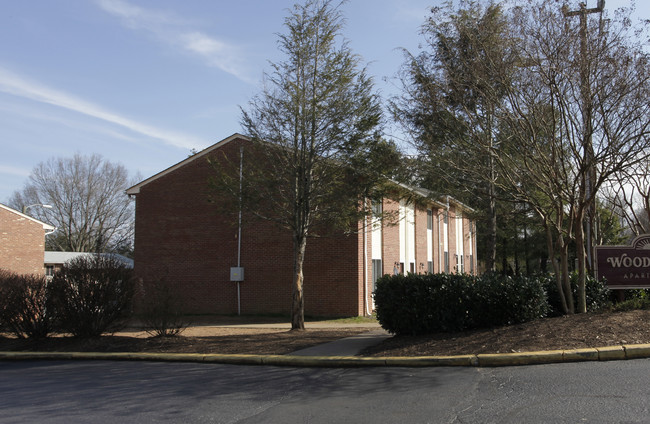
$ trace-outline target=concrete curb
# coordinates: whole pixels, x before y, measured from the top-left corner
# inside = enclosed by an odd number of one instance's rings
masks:
[[[138,353],[59,352],[0,352],[0,361],[43,360],[118,360],[208,363],[242,365],[262,365],[304,367],[378,367],[382,366],[399,367],[469,366],[478,367],[500,367],[584,361],[602,361],[650,358],[650,344],[636,344],[580,349],[497,354],[458,355],[454,356],[396,357],[321,356],[269,355],[210,354]]]

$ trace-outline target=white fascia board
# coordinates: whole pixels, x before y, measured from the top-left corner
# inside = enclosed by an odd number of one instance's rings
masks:
[[[137,195],[142,187],[192,162],[200,158],[205,156],[214,150],[223,146],[235,139],[241,139],[250,141],[249,137],[236,133],[214,144],[176,164],[150,177],[131,187],[126,190],[126,195]]]
[[[399,186],[420,196],[429,200],[433,204],[437,206],[442,208],[446,208],[448,204],[453,204],[459,207],[463,210],[469,212],[474,212],[474,209],[462,203],[454,198],[450,196],[445,196],[445,201],[432,199],[431,196],[433,194],[430,190],[423,188],[419,187],[415,187],[404,184],[394,180],[390,180]]]
[[[43,222],[14,209],[2,204],[0,204],[0,208],[2,208],[8,211],[30,220],[41,225],[42,225],[44,230],[51,231],[55,230],[56,227],[53,226],[49,224]]]

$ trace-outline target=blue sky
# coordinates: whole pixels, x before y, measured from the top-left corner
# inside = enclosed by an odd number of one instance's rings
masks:
[[[0,202],[6,202],[14,190],[21,190],[34,166],[48,158],[97,153],[146,178],[187,157],[192,149],[202,149],[236,132],[241,132],[239,106],[246,108],[249,99],[259,92],[263,71],[269,70],[268,61],[280,61],[276,33],[284,32],[283,21],[294,1],[276,0],[193,0],[35,0],[13,1],[5,0],[0,17]],[[361,56],[384,98],[396,92],[393,83],[384,79],[394,77],[403,60],[400,46],[415,52],[421,39],[418,32],[430,6],[441,2],[435,0],[352,0],[341,7],[347,21],[344,33],[353,51]],[[650,1],[637,6],[639,17],[650,18]],[[607,0],[607,10],[630,4],[625,0]],[[595,7],[596,0],[588,0],[588,7]]]

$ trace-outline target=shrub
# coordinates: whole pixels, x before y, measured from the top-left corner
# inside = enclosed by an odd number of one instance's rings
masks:
[[[478,278],[471,291],[471,328],[487,328],[504,325],[522,323],[546,317],[550,310],[543,281],[538,278],[522,276],[513,277],[500,275],[493,273],[488,273]]]
[[[612,310],[618,312],[630,311],[635,310],[645,310],[650,309],[650,299],[646,297],[633,297],[617,303],[612,306]]]
[[[454,274],[429,274],[423,275],[409,274],[392,276],[386,275],[378,280],[374,295],[378,321],[383,328],[392,333],[399,334],[424,334],[439,331],[456,331],[465,328],[467,320],[466,291],[471,283],[472,277]]]
[[[604,281],[600,281],[591,276],[587,275],[585,288],[586,294],[587,311],[591,312],[606,308],[610,303],[609,299],[610,295],[610,291]],[[538,277],[543,279],[545,287],[548,293],[549,303],[551,307],[550,315],[555,316],[563,315],[560,299],[555,278],[552,274]],[[574,307],[577,308],[578,304],[578,272],[573,272],[570,277],[570,281],[574,302]]]
[[[170,284],[166,279],[162,278],[148,284],[143,288],[141,316],[145,331],[149,334],[156,337],[163,337],[174,336],[179,334],[186,329],[189,324],[183,313],[182,303],[174,285]]]
[[[432,274],[420,275],[410,274],[406,276],[385,276],[378,280],[375,295],[375,301],[378,321],[387,331],[397,334],[423,334],[435,332],[450,332],[473,328],[488,327],[529,321],[546,316],[549,309],[543,284],[537,279],[518,278],[516,279],[489,274],[479,278],[466,275],[452,274]]]
[[[60,271],[55,274],[51,283],[52,304],[56,307],[58,324],[63,331],[71,333],[78,337],[94,337],[109,332],[113,332],[123,328],[126,319],[130,315],[134,288],[131,270],[113,257],[90,254],[75,259],[65,264]]]
[[[46,337],[52,330],[52,315],[48,306],[48,287],[45,276],[29,275],[20,275],[4,270],[0,270],[0,321],[8,330],[19,338],[39,338]]]

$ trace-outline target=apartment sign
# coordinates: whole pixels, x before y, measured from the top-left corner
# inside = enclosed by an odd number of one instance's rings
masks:
[[[646,234],[635,238],[630,246],[598,246],[595,248],[596,254],[597,275],[599,279],[605,279],[610,289],[621,289],[650,288],[650,234]]]

